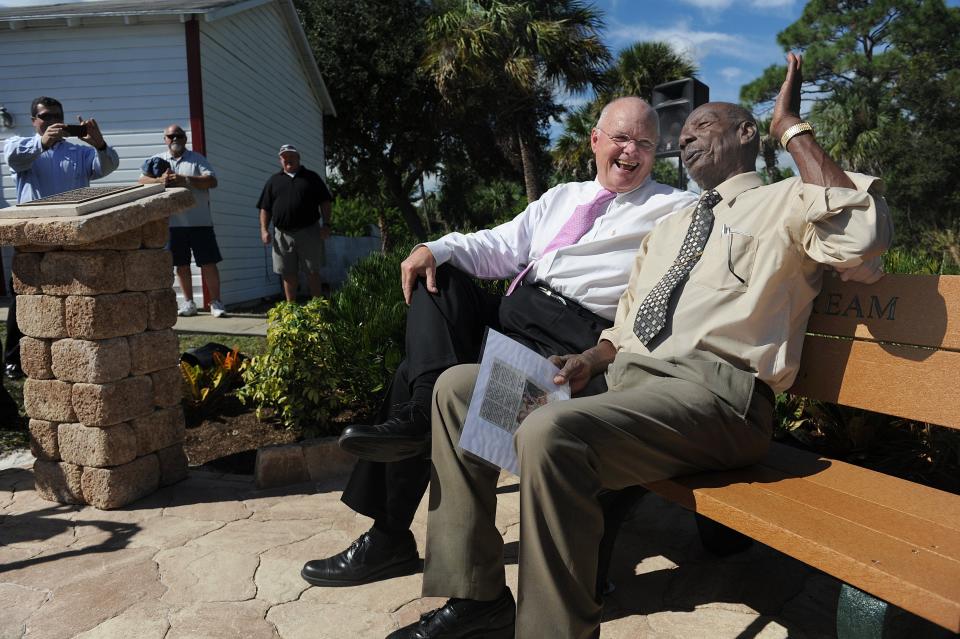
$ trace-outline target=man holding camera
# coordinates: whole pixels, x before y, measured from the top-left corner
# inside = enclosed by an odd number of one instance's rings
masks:
[[[12,136],[4,143],[4,158],[12,173],[17,196],[17,205],[75,189],[89,186],[90,180],[107,176],[119,166],[118,153],[105,142],[95,119],[84,120],[78,116],[79,124],[70,125],[64,124],[64,111],[60,102],[50,97],[42,96],[34,99],[31,105],[31,122],[36,134],[28,137]],[[8,312],[6,348],[4,352],[5,374],[12,379],[24,376],[20,367],[19,342],[21,334],[15,320],[15,296]],[[76,137],[83,141],[84,145],[66,141],[67,137]]]

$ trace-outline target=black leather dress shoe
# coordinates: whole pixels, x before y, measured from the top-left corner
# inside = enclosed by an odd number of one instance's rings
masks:
[[[481,601],[462,599],[451,599],[442,607],[424,614],[419,620],[388,635],[387,639],[429,639],[433,638],[454,639],[468,638],[483,639],[513,639],[515,626],[516,606],[511,592],[506,586],[500,596],[494,601]]]
[[[394,577],[415,573],[420,567],[420,561],[415,541],[410,531],[399,541],[375,529],[371,529],[356,540],[345,550],[329,558],[310,561],[305,564],[301,572],[301,577],[311,585],[333,587],[360,585]]]
[[[20,365],[13,363],[9,363],[4,366],[4,373],[8,379],[15,380],[21,379],[26,376]]]
[[[339,439],[339,444],[342,449],[365,460],[380,462],[393,462],[424,455],[428,452],[430,444],[430,418],[418,405],[410,403],[397,407],[394,415],[381,424],[373,425],[352,425],[345,428]]]

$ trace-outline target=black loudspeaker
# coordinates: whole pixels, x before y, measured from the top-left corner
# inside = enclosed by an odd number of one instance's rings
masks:
[[[709,102],[709,87],[696,79],[686,78],[655,86],[652,93],[652,106],[658,115],[660,128],[660,137],[656,153],[658,158],[679,156],[679,135],[685,120],[694,109],[703,104]]]

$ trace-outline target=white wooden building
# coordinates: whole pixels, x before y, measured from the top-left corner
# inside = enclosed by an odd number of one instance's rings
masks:
[[[325,175],[323,115],[335,115],[334,106],[315,62],[291,0],[106,0],[0,10],[0,103],[14,117],[13,127],[0,131],[0,139],[12,135],[33,135],[29,110],[32,99],[45,94],[62,102],[68,123],[80,116],[96,118],[106,139],[120,155],[120,168],[97,184],[135,183],[144,159],[165,149],[161,131],[170,123],[180,123],[188,134],[188,147],[205,154],[218,174],[219,187],[211,191],[212,216],[224,261],[220,265],[223,301],[228,305],[278,294],[281,286],[272,271],[270,249],[260,242],[257,200],[268,175],[279,170],[277,152],[282,143],[297,145],[305,166]],[[16,204],[13,180],[8,167],[0,163],[0,207]],[[195,269],[195,298],[200,302],[199,269]]]

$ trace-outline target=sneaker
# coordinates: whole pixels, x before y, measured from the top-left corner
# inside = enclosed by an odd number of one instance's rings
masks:
[[[185,317],[193,316],[197,315],[198,310],[196,305],[193,300],[189,300],[180,304],[178,310],[178,315]]]
[[[223,305],[219,300],[214,300],[216,301],[211,301],[209,306],[211,315],[216,318],[226,317],[227,313]]]

